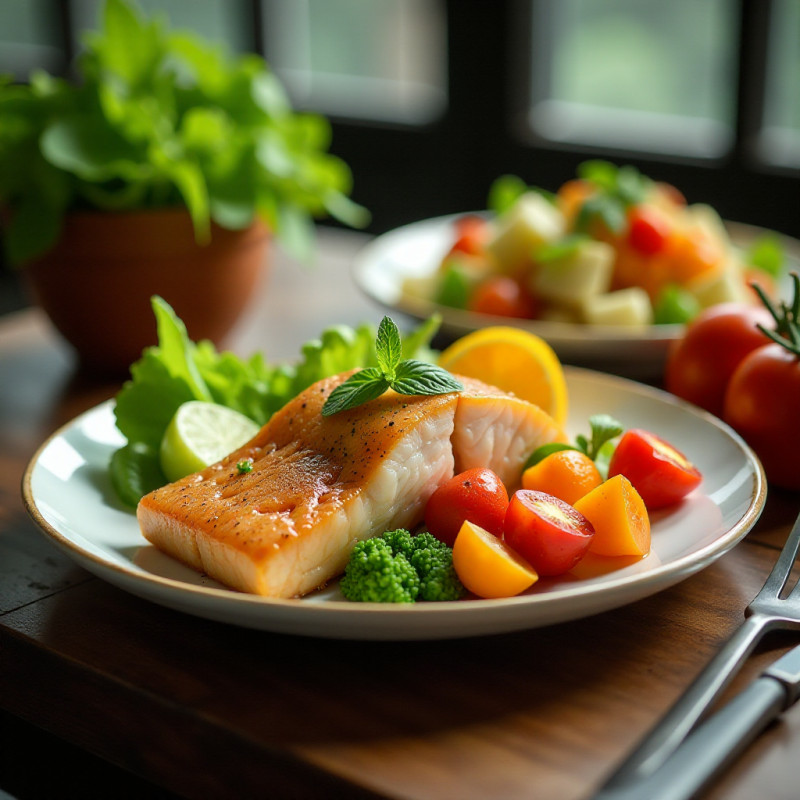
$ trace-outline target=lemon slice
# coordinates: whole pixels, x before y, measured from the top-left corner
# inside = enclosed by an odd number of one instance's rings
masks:
[[[161,442],[160,451],[160,463],[165,476],[171,482],[203,469],[221,459],[251,439],[261,429],[254,421],[237,411],[217,404],[203,401],[187,401],[179,407],[169,424]]]
[[[442,352],[438,361],[439,365],[453,373],[480,380],[539,406],[561,426],[567,421],[568,393],[562,365],[549,344],[535,334],[514,327],[492,326],[474,331],[459,339]]]

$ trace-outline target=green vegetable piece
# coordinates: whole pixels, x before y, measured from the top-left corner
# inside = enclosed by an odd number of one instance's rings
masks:
[[[457,260],[450,260],[444,265],[437,291],[434,298],[435,302],[446,307],[461,309],[465,309],[473,289],[473,283]]]
[[[380,323],[376,340],[376,353],[379,366],[360,370],[334,389],[326,400],[322,410],[323,416],[329,416],[361,405],[380,396],[389,388],[406,395],[435,395],[461,391],[464,387],[449,372],[433,364],[410,359],[401,360],[403,350],[399,332],[395,323],[388,317],[384,317]]]
[[[776,234],[766,234],[757,238],[746,252],[745,259],[747,263],[768,274],[773,277],[778,277],[782,271],[785,259],[784,247]]]
[[[491,185],[489,190],[487,204],[488,209],[499,215],[510,209],[527,190],[528,188],[525,182],[520,177],[513,175],[502,175],[495,179]]]
[[[534,260],[539,264],[565,259],[576,254],[586,242],[591,241],[590,237],[582,233],[570,234],[556,241],[544,244],[537,248],[534,254]]]
[[[426,531],[413,536],[407,529],[396,529],[357,544],[354,548],[340,584],[341,591],[349,600],[377,602],[450,601],[460,599],[466,593],[452,565],[452,549]]]
[[[594,220],[599,219],[611,232],[618,233],[624,230],[626,223],[626,212],[629,207],[642,202],[645,198],[652,181],[632,166],[617,167],[609,162],[601,160],[590,160],[579,165],[577,173],[580,178],[594,184],[598,189],[597,193],[589,197],[580,209],[574,226],[578,232],[586,232]]]
[[[237,470],[239,474],[245,474],[251,472],[253,468],[253,463],[252,459],[245,459],[238,462],[236,466]]]
[[[390,545],[380,538],[372,538],[357,543],[352,550],[344,575],[340,582],[340,590],[348,600],[359,602],[396,603],[413,603],[419,594],[420,582],[417,572],[402,553],[394,554]]]
[[[684,324],[693,319],[701,311],[701,305],[695,296],[690,292],[675,284],[669,284],[662,289],[654,305],[654,324]]]

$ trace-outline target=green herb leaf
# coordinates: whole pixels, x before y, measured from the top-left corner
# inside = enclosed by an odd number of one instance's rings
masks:
[[[245,474],[251,472],[253,468],[253,463],[252,459],[247,458],[242,460],[237,463],[236,467],[239,474]]]
[[[503,213],[514,205],[519,198],[527,191],[527,185],[520,177],[513,175],[502,175],[495,179],[491,185],[489,191],[487,205],[488,209],[499,215]]]
[[[324,403],[322,411],[322,416],[328,416],[359,406],[382,395],[389,387],[389,382],[384,376],[380,369],[372,367],[360,370],[334,389]]]
[[[579,451],[578,447],[565,443],[554,442],[542,445],[535,450],[527,459],[523,467],[523,472],[530,467],[536,465],[549,455],[566,450],[570,450]]]
[[[335,388],[323,406],[322,415],[328,416],[363,404],[383,394],[389,388],[403,395],[434,395],[460,391],[464,388],[449,372],[429,362],[410,358],[402,359],[403,347],[398,329],[392,319],[384,316],[380,324],[376,341],[376,355],[379,367],[363,369]]]
[[[583,453],[593,460],[603,476],[607,476],[608,464],[615,448],[613,440],[623,432],[623,426],[617,420],[606,414],[590,416],[589,421],[591,431],[590,438],[580,434],[575,437],[576,445],[558,442],[551,443],[540,446],[529,456],[523,467],[523,471],[538,463],[551,454],[566,450],[575,450]]]
[[[433,364],[416,360],[410,359],[401,362],[397,367],[395,379],[390,382],[391,388],[398,393],[408,395],[435,395],[463,391],[463,385],[453,377],[451,373]]]
[[[596,460],[602,447],[608,442],[621,434],[624,429],[621,423],[606,413],[590,416],[589,421],[591,432],[591,437],[588,441],[585,436],[579,435],[576,439],[579,448],[592,460]]]
[[[393,320],[385,315],[379,324],[376,342],[376,353],[380,370],[389,382],[393,380],[396,368],[402,357],[402,345],[399,331]]]

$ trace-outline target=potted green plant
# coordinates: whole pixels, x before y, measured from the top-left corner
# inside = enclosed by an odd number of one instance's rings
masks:
[[[330,128],[324,116],[294,112],[280,84],[261,57],[248,54],[234,58],[193,34],[176,32],[160,17],[147,18],[125,0],[106,0],[100,30],[86,35],[73,82],[37,71],[24,86],[0,80],[0,189],[5,257],[10,264],[23,266],[36,298],[88,367],[116,370],[130,364],[155,337],[149,299],[153,293],[165,297],[186,322],[195,338],[220,339],[238,316],[262,266],[267,237],[276,237],[290,252],[306,258],[313,250],[314,220],[328,215],[355,227],[366,223],[366,211],[349,199],[352,181],[348,166],[329,152]]]

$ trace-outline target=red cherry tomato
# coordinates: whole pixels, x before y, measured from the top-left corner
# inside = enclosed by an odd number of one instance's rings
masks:
[[[633,249],[643,255],[650,256],[657,254],[664,249],[670,230],[669,223],[662,213],[657,209],[644,205],[639,205],[631,208],[628,214],[629,225],[628,240]]]
[[[721,304],[705,310],[689,324],[682,338],[676,341],[669,353],[665,369],[665,386],[668,391],[705,409],[718,416],[722,415],[726,387],[736,367],[750,352],[769,343],[770,339],[755,327],[758,322],[769,329],[774,327],[774,320],[764,307],[735,304]]]
[[[530,295],[518,281],[506,276],[494,276],[483,281],[474,290],[467,304],[468,310],[479,313],[516,318],[534,318],[536,314],[536,308],[535,303]]]
[[[572,506],[544,492],[522,489],[514,492],[506,512],[504,534],[504,541],[531,564],[540,576],[553,576],[565,573],[583,558],[594,536],[594,528],[586,518]]]
[[[502,537],[505,514],[509,500],[506,488],[496,474],[488,468],[474,468],[460,473],[438,487],[427,502],[424,516],[427,529],[436,537],[447,544],[452,546],[463,522],[468,520],[497,536]]]
[[[481,254],[484,250],[489,234],[489,227],[486,219],[475,215],[467,215],[455,221],[456,239],[450,252],[461,252],[473,255]]]
[[[723,417],[753,448],[761,460],[770,483],[791,490],[800,490],[800,464],[797,457],[800,452],[800,360],[781,345],[772,343],[752,351],[739,365],[731,378],[725,395]]]
[[[655,434],[639,429],[630,429],[623,434],[611,458],[608,473],[609,478],[619,474],[627,478],[642,498],[648,510],[660,508],[676,503],[698,486],[702,479],[701,473],[681,452]]]

